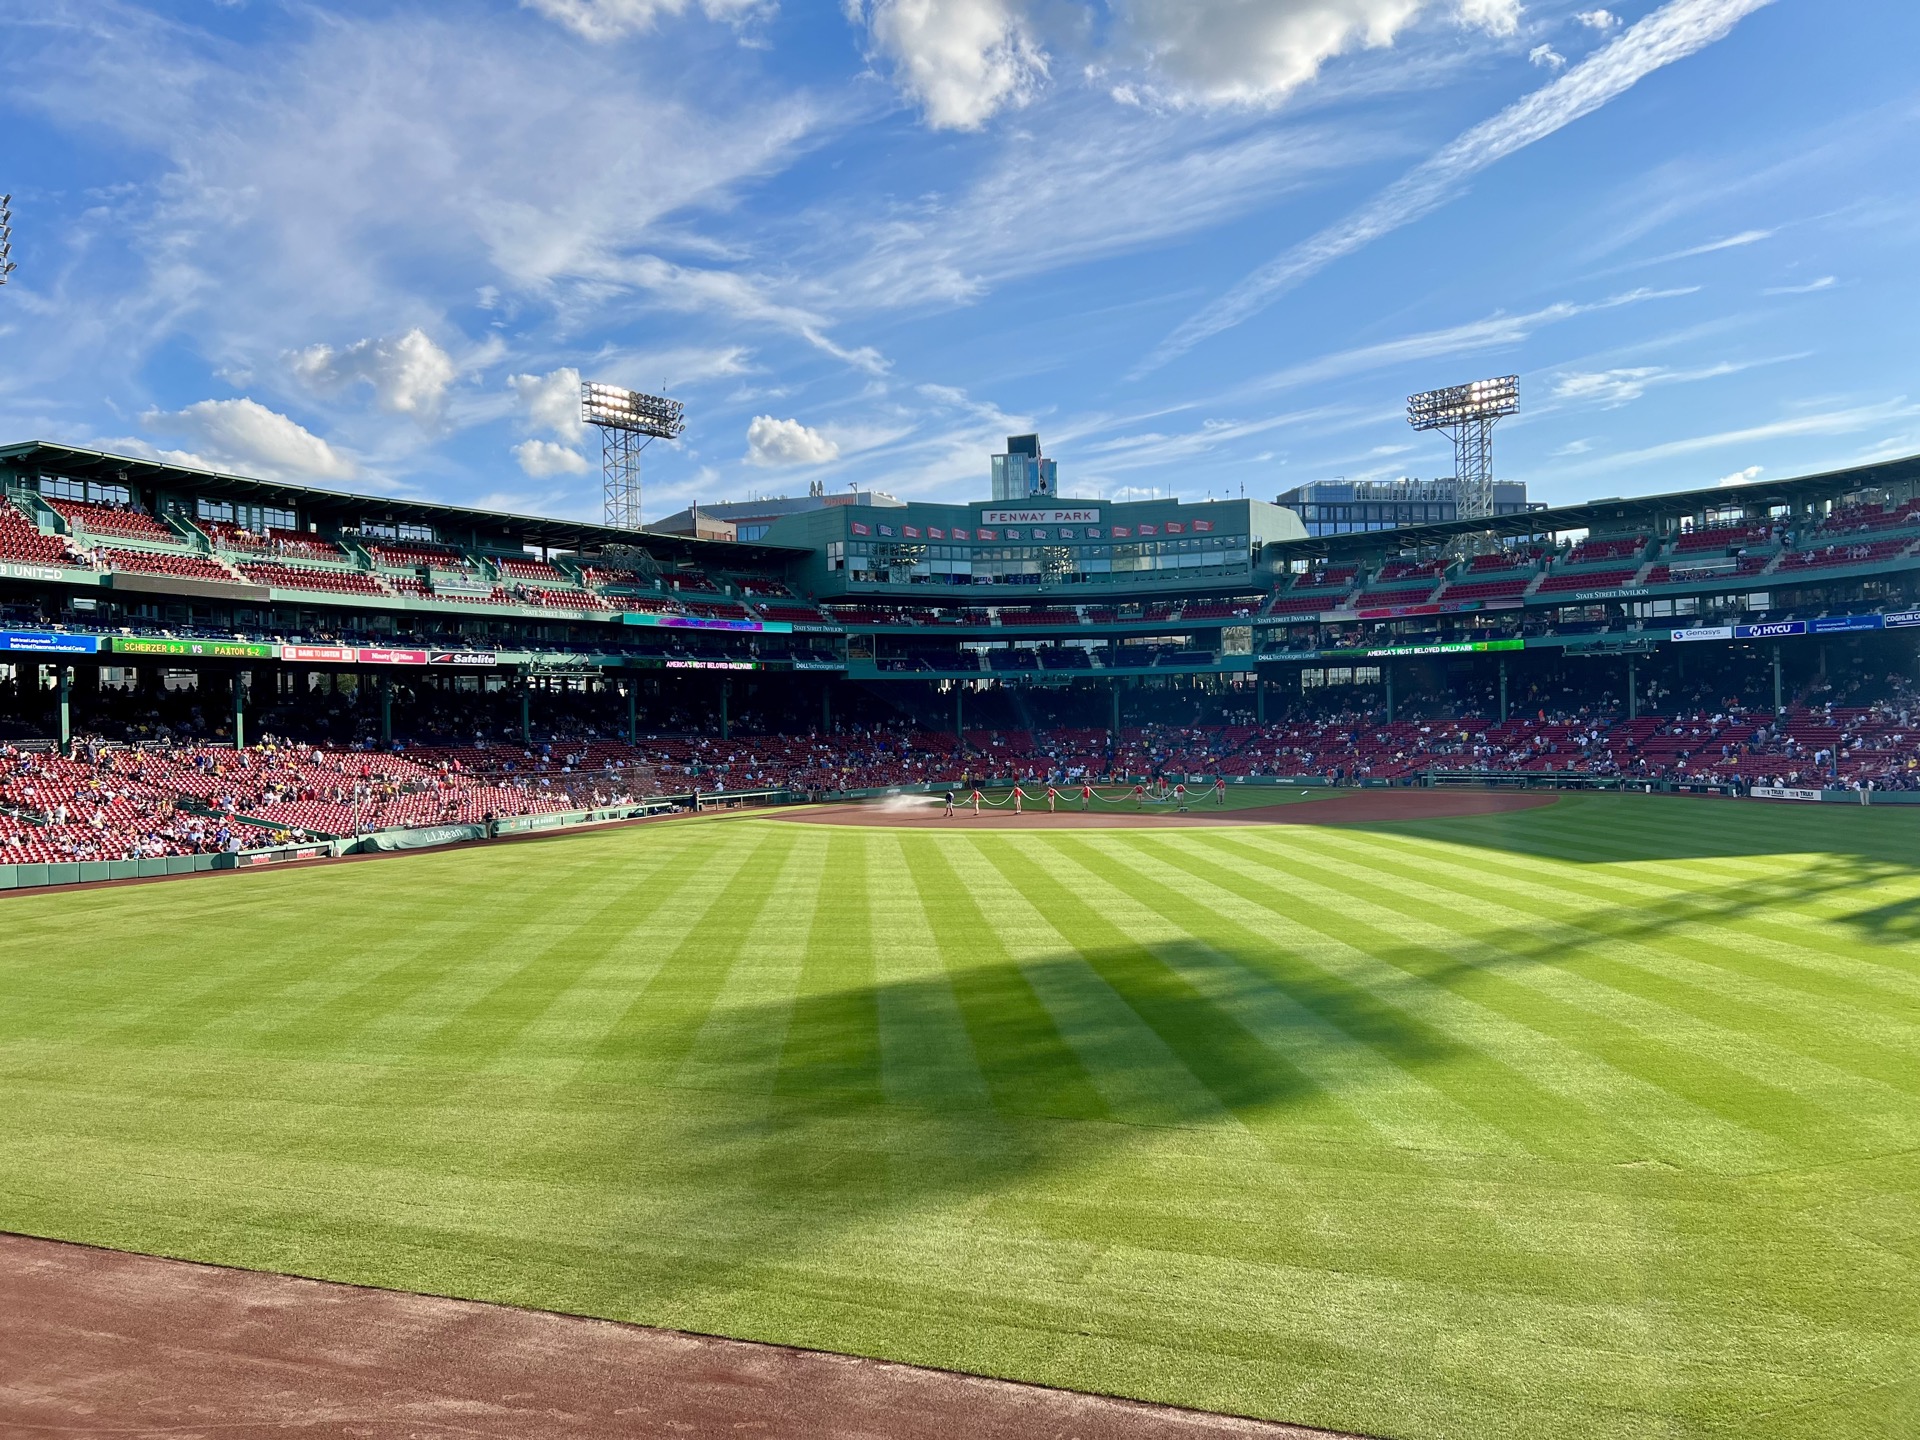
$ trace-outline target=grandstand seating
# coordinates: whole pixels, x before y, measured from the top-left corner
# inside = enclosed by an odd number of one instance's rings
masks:
[[[336,569],[317,569],[267,561],[240,562],[235,566],[245,578],[254,583],[282,589],[301,590],[348,595],[388,596],[392,591],[373,577],[362,572]]]
[[[1220,619],[1225,620],[1248,618],[1254,615],[1259,608],[1259,601],[1250,598],[1245,600],[1199,600],[1187,602],[1181,612],[1181,619],[1191,621]]]
[[[1628,538],[1589,539],[1575,546],[1558,563],[1561,568],[1637,559],[1645,550],[1648,540],[1645,535]]]
[[[1621,587],[1630,583],[1637,572],[1636,568],[1578,571],[1566,574],[1557,569],[1546,577],[1534,592],[1536,596],[1545,594],[1589,590],[1601,590]]]
[[[0,559],[27,563],[71,566],[76,563],[69,553],[66,541],[60,537],[44,534],[18,509],[10,502],[0,502]]]
[[[743,594],[757,598],[780,599],[795,598],[792,589],[782,582],[751,577],[744,577],[739,582],[739,587]]]
[[[92,504],[63,499],[48,498],[45,502],[65,519],[70,527],[77,526],[89,534],[169,544],[179,544],[179,537],[164,524],[139,509]]]
[[[1281,593],[1275,595],[1268,605],[1265,613],[1272,615],[1291,615],[1312,616],[1333,605],[1338,596],[1324,594],[1318,595],[1298,595]]]
[[[1497,600],[1521,598],[1532,580],[1531,574],[1496,579],[1456,582],[1448,585],[1438,596],[1439,603]]]
[[[817,607],[801,603],[761,601],[755,607],[763,618],[770,621],[800,624],[819,625],[834,624],[834,620]]]
[[[312,533],[274,527],[258,533],[227,522],[199,521],[199,527],[208,534],[217,549],[253,555],[265,555],[292,560],[343,561],[349,558],[337,544]]]
[[[1344,590],[1350,588],[1358,575],[1358,565],[1327,566],[1300,575],[1291,588],[1296,593],[1309,590]]]
[[[503,578],[519,581],[530,581],[548,588],[572,585],[571,579],[557,567],[545,561],[532,559],[504,558],[496,561],[496,567]]]
[[[1374,585],[1387,585],[1424,578],[1438,578],[1442,570],[1440,561],[1424,561],[1402,558],[1397,558],[1384,564],[1370,582]]]
[[[1840,542],[1803,550],[1789,552],[1782,556],[1776,573],[1865,564],[1897,556],[1913,543],[1910,539],[1897,538],[1868,541]]]
[[[365,547],[378,565],[395,569],[416,569],[422,566],[444,569],[469,570],[474,567],[464,553],[452,547],[421,541],[371,541]]]
[[[519,590],[520,603],[542,608],[602,611],[612,611],[617,607],[607,598],[589,591],[577,589],[558,590],[521,586]]]
[[[702,618],[730,620],[749,620],[753,617],[746,606],[734,601],[710,601],[688,600],[681,603],[687,613]]]
[[[235,574],[219,562],[199,554],[141,550],[130,550],[102,547],[93,552],[105,568],[115,571],[176,576],[183,579],[235,583]]]
[[[1711,527],[1693,530],[1683,534],[1675,541],[1672,552],[1675,556],[1716,550],[1726,551],[1745,546],[1771,543],[1773,537],[1771,527],[1763,523]]]
[[[1920,527],[1920,498],[1892,506],[1860,505],[1838,508],[1830,512],[1816,532],[1815,538],[1823,540],[1843,535],[1867,533],[1879,530]]]
[[[1057,607],[1009,608],[1004,606],[999,612],[1000,624],[1011,626],[1069,626],[1079,624],[1079,616],[1074,610]]]

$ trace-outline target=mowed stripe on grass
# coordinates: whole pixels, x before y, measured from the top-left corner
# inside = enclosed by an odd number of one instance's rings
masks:
[[[1920,1424],[1920,814],[1590,796],[1523,813],[1394,825],[1089,832],[911,831],[704,820],[371,864],[6,900],[0,951],[0,1227],[138,1250],[706,1330],[1393,1436],[1901,1436]]]

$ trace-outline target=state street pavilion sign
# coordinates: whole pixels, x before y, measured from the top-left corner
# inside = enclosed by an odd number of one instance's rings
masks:
[[[1098,507],[1047,507],[1019,509],[1012,508],[984,510],[977,523],[990,526],[1005,525],[1099,524],[1102,519]]]

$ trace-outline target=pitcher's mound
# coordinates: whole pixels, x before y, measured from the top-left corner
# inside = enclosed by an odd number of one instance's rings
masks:
[[[881,802],[818,805],[776,815],[771,818],[807,823],[922,829],[977,828],[1038,830],[1053,829],[1113,829],[1284,824],[1322,825],[1467,817],[1531,809],[1555,803],[1554,793],[1379,789],[1313,792],[1311,797],[1267,806],[1228,808],[1198,798],[1183,812],[1166,803],[1080,812],[1075,801],[1050,815],[1042,804],[1017,816],[1009,808],[984,806],[977,818],[969,807],[958,807],[953,818],[944,818],[941,797],[904,796]],[[1005,792],[987,791],[989,798],[1000,799]]]

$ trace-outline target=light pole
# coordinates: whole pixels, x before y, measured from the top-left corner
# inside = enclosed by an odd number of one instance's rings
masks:
[[[1453,437],[1456,455],[1457,518],[1463,519],[1489,518],[1494,512],[1491,437],[1496,419],[1518,412],[1517,376],[1505,376],[1424,392],[1408,399],[1408,421],[1419,431],[1445,431]]]
[[[641,525],[641,453],[654,438],[674,439],[684,431],[684,411],[681,402],[589,381],[582,386],[582,419],[602,432],[605,523],[636,530]]]
[[[8,276],[17,268],[11,258],[11,194],[0,194],[0,285],[7,283]]]

